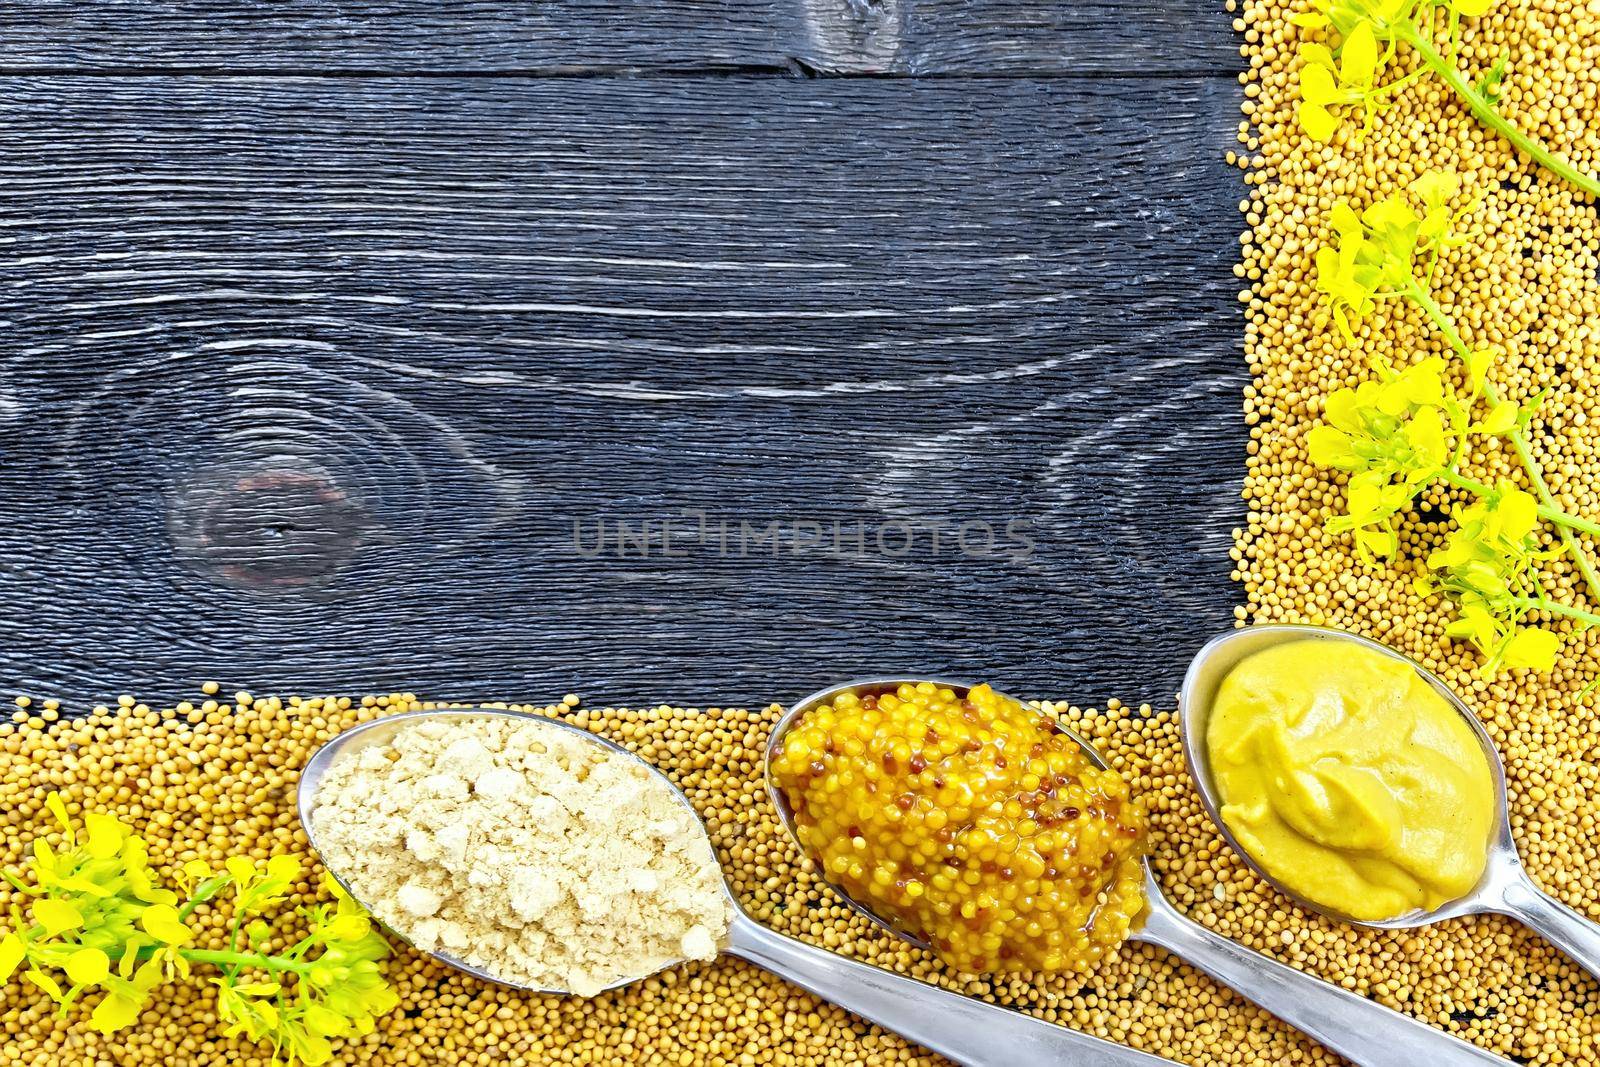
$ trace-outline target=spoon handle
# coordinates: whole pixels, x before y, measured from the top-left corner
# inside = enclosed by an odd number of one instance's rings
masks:
[[[1536,931],[1593,975],[1600,976],[1600,926],[1538,888],[1518,863],[1515,876],[1503,881],[1494,900],[1484,903],[1490,909],[1515,918]]]
[[[1077,1065],[1100,1067],[1173,1067],[1172,1061],[1138,1051],[835,954],[772,931],[741,914],[735,916],[727,951],[943,1056],[970,1067],[1054,1067]]]
[[[1182,917],[1148,880],[1146,923],[1132,937],[1173,953],[1342,1056],[1364,1067],[1486,1067],[1511,1067],[1507,1060],[1367,999],[1264,956]]]

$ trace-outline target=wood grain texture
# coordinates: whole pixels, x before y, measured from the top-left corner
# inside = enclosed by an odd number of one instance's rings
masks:
[[[12,77],[2,81],[8,150],[1,154],[0,558],[10,607],[0,615],[0,670],[7,686],[84,700],[124,689],[182,698],[201,677],[285,691],[417,689],[440,697],[548,698],[575,687],[593,701],[771,701],[852,675],[900,670],[989,677],[1024,694],[1169,701],[1190,652],[1230,620],[1229,529],[1238,523],[1243,444],[1233,262],[1235,179],[1218,157],[1236,117],[1235,89],[1224,80],[330,79]],[[598,522],[636,536],[594,555]],[[774,521],[783,535],[776,550],[756,536]],[[1032,552],[1003,532],[1020,523]]]
[[[476,0],[444,5],[416,0],[96,0],[17,0],[0,6],[0,71],[172,69],[253,72],[595,73],[633,70],[681,72],[756,68],[794,73],[942,74],[1232,73],[1241,61],[1221,10],[1200,12],[1178,0],[1103,0],[1070,4],[1049,0],[539,0],[522,3]]]

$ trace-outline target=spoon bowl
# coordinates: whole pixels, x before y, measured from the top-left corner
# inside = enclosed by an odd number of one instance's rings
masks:
[[[893,691],[901,685],[926,682],[964,696],[976,683],[934,678],[899,678],[886,677],[857,680],[821,689],[803,698],[787,709],[775,724],[769,736],[765,751],[764,776],[767,791],[787,833],[798,844],[799,838],[792,808],[787,797],[772,775],[773,762],[787,735],[797,722],[812,711],[845,695],[862,696]],[[818,874],[850,908],[876,925],[925,950],[932,950],[927,940],[913,933],[859,901],[845,888],[834,881],[819,867]],[[1074,741],[1090,761],[1102,770],[1109,769],[1102,756],[1079,735],[1062,725],[1061,730]]]
[[[813,993],[959,1063],[1000,1067],[1046,1067],[1063,1063],[1091,1063],[1114,1067],[1173,1067],[1170,1061],[857,961],[774,932],[745,914],[725,881],[721,889],[729,906],[730,924],[719,950],[757,965]],[[337,762],[372,746],[387,744],[402,730],[424,721],[502,717],[532,720],[579,735],[582,739],[643,765],[671,789],[675,798],[701,823],[700,815],[666,774],[623,747],[578,726],[544,716],[501,709],[473,708],[404,713],[377,719],[341,733],[320,748],[302,770],[297,790],[297,811],[312,850],[319,852],[314,819],[318,791]],[[566,995],[571,991],[537,988],[510,981],[444,952],[427,952],[431,957],[477,978],[534,993]],[[365,904],[338,871],[328,870],[354,899]],[[649,976],[642,975],[612,984],[611,990]]]
[[[461,721],[497,717],[531,720],[578,735],[584,740],[638,762],[669,787],[675,799],[701,824],[701,817],[678,788],[661,771],[614,742],[572,724],[540,715],[501,709],[478,708],[408,712],[379,718],[348,729],[319,748],[302,770],[297,789],[297,812],[312,849],[320,855],[314,820],[317,794],[332,768],[342,759],[351,758],[369,748],[386,745],[403,731],[426,721]],[[529,992],[557,995],[572,995],[570,990],[547,988],[512,981],[443,951],[421,950],[444,963],[476,978]],[[361,899],[342,874],[331,867],[326,868],[353,899]],[[612,983],[604,991],[628,985],[650,975],[642,975]],[[404,935],[383,923],[390,934],[414,948]],[[685,962],[681,959],[667,962],[653,974]],[[730,905],[733,899],[724,882],[723,891]],[[373,916],[382,923],[382,916]]]
[[[1519,919],[1552,941],[1593,974],[1600,975],[1600,927],[1540,891],[1525,872],[1510,826],[1504,768],[1494,743],[1472,709],[1441,679],[1398,651],[1374,640],[1331,628],[1306,625],[1263,625],[1228,631],[1205,644],[1190,663],[1180,694],[1183,753],[1205,808],[1235,852],[1267,883],[1305,908],[1354,925],[1383,929],[1411,928],[1450,918],[1494,912]],[[1223,679],[1248,656],[1277,645],[1310,640],[1325,644],[1331,657],[1342,647],[1364,647],[1407,665],[1444,698],[1476,735],[1492,774],[1496,808],[1491,837],[1484,845],[1488,861],[1477,885],[1464,896],[1429,910],[1418,909],[1384,921],[1357,920],[1305,898],[1280,884],[1239,842],[1220,814],[1222,806],[1210,765],[1206,737],[1215,698]]]

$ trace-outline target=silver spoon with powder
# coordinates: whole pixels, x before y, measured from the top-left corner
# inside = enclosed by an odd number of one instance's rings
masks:
[[[1151,1067],[1172,1062],[850,959],[772,931],[745,914],[724,881],[719,885],[728,922],[718,944],[720,951],[755,964],[823,998],[927,1048],[963,1064],[1026,1067],[1068,1063],[1117,1067]],[[711,843],[690,802],[664,774],[622,747],[571,724],[540,716],[497,709],[453,709],[402,714],[378,719],[341,733],[316,752],[301,772],[297,800],[299,815],[312,848],[320,854],[316,819],[320,790],[335,767],[370,748],[388,746],[403,732],[426,722],[502,717],[531,721],[570,733],[645,768],[653,780],[651,787],[666,790],[693,818],[707,851]],[[536,987],[510,980],[444,952],[430,952],[434,957],[475,977],[539,993],[568,994],[571,990]],[[330,872],[359,901],[363,896],[350,885],[349,872],[328,863]],[[605,987],[614,988],[650,976],[640,973]],[[395,918],[373,911],[380,923]]]

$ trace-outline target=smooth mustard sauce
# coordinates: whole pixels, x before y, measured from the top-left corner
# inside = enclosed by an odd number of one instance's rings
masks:
[[[1294,893],[1352,919],[1379,921],[1439,905],[1469,893],[1486,867],[1496,795],[1489,762],[1472,727],[1410,664],[1359,644],[1308,639],[1285,643],[1248,656],[1222,680],[1205,738],[1224,823],[1254,862]]]

